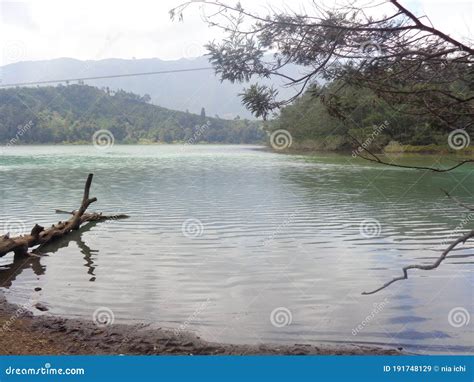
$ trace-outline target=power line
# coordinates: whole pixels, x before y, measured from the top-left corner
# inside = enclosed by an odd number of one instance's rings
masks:
[[[115,78],[125,77],[140,76],[175,73],[199,71],[210,70],[214,67],[202,67],[200,68],[179,69],[171,70],[148,72],[133,73],[125,74],[120,74],[101,76],[89,77],[75,78],[52,80],[39,81],[27,82],[14,83],[6,84],[0,84],[0,88],[8,87],[12,87],[32,85],[36,85],[67,82],[81,81],[102,79]]]

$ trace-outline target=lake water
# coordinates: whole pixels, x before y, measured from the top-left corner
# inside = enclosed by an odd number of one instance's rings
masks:
[[[130,219],[97,224],[47,248],[45,256],[15,262],[11,254],[0,259],[0,284],[9,301],[22,304],[33,298],[49,307],[47,314],[91,319],[97,307],[111,309],[116,323],[140,321],[193,331],[210,341],[242,343],[292,343],[351,342],[399,346],[415,352],[472,353],[472,321],[464,326],[473,306],[472,246],[469,242],[434,271],[411,271],[408,280],[401,281],[374,295],[364,296],[361,292],[377,288],[400,273],[403,265],[434,262],[456,229],[462,231],[472,227],[464,210],[445,198],[442,187],[467,202],[472,201],[474,178],[470,165],[444,174],[380,166],[346,156],[326,155],[311,157],[274,154],[249,146],[115,146],[105,151],[89,146],[42,146],[6,148],[0,158],[1,203],[0,231],[30,230],[35,222],[46,226],[67,217],[54,213],[56,208],[71,210],[79,206],[87,173],[95,173],[91,193],[99,199],[89,209],[130,214]],[[414,159],[410,162],[423,163],[432,159]]]

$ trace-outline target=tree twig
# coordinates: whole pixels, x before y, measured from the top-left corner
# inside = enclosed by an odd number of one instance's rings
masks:
[[[448,172],[453,170],[467,163],[474,163],[474,159],[467,159],[463,160],[452,166],[447,168],[441,168],[426,166],[403,165],[390,162],[383,161],[378,155],[374,153],[366,147],[352,135],[349,133],[347,133],[350,138],[356,142],[361,149],[369,154],[372,158],[359,154],[361,153],[355,150],[355,154],[359,157],[365,160],[385,165],[394,167],[412,169],[423,170],[427,170],[435,172]]]
[[[447,191],[442,189],[442,190],[446,195],[448,197],[452,200],[457,204],[462,207],[465,208],[470,211],[474,211],[474,207],[466,204],[461,201],[457,198],[453,196],[450,195]]]
[[[431,270],[436,268],[444,261],[447,256],[458,244],[463,243],[463,244],[470,238],[474,237],[474,230],[471,231],[460,237],[454,241],[445,249],[441,255],[433,264],[427,265],[413,264],[415,265],[409,265],[402,268],[403,276],[398,277],[394,278],[380,287],[372,291],[368,292],[363,292],[362,295],[367,295],[374,294],[386,288],[390,285],[397,281],[408,279],[408,270],[413,269],[427,270]]]

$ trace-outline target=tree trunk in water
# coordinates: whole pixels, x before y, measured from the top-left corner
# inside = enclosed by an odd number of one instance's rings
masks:
[[[23,235],[12,238],[7,234],[0,237],[0,258],[12,251],[16,255],[27,255],[30,248],[39,245],[43,245],[62,237],[73,231],[78,230],[83,223],[94,221],[100,221],[127,218],[128,216],[123,214],[111,215],[104,215],[101,213],[87,213],[86,210],[93,202],[97,201],[97,198],[89,198],[90,187],[92,182],[93,174],[89,174],[85,186],[82,202],[79,209],[71,212],[56,210],[59,213],[68,213],[72,215],[70,219],[64,222],[61,221],[47,229],[37,224],[32,229],[30,234]]]

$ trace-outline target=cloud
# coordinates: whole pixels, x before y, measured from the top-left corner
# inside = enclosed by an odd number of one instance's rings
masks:
[[[471,27],[474,25],[474,3],[470,0],[419,0],[414,3],[419,3],[419,12],[415,13],[418,15],[426,15],[427,18],[422,20],[425,24],[430,24],[453,37],[460,40],[465,41],[473,36]]]
[[[30,8],[28,3],[24,2],[4,1],[0,1],[0,10],[1,22],[7,25],[34,30],[38,29],[38,25],[34,21],[32,17]]]
[[[155,57],[166,60],[172,60],[184,57],[200,56],[204,51],[201,47],[211,40],[222,37],[222,31],[216,28],[208,28],[201,18],[200,6],[196,5],[187,12],[184,22],[171,22],[168,11],[182,2],[182,0],[161,0],[157,1],[141,0],[66,0],[4,1],[0,0],[0,36],[4,39],[0,42],[2,54],[0,65],[15,62],[19,60],[37,60],[67,57],[85,60],[97,60],[107,58],[146,58]],[[417,15],[427,14],[435,26],[457,38],[466,36],[466,28],[474,24],[472,15],[473,7],[471,0],[402,0],[403,4],[414,11]],[[274,9],[292,8],[298,10],[311,8],[311,0],[241,0],[242,4],[253,11],[265,14],[270,4]],[[347,3],[348,0],[320,0],[329,5]],[[234,0],[223,0],[234,4]]]

